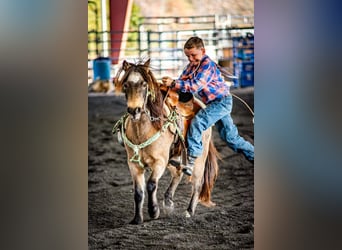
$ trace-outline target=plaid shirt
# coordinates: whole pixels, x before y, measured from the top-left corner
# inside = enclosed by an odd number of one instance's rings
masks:
[[[199,67],[196,72],[197,66],[191,66],[188,64],[182,73],[179,79],[175,80],[174,88],[179,90],[183,92],[197,93],[201,97],[202,101],[206,104],[216,99],[220,99],[230,94],[229,87],[225,82],[215,62],[210,59],[206,54],[202,59]]]

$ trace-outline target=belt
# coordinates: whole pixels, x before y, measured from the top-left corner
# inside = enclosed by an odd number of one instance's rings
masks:
[[[230,93],[228,94],[227,95],[220,98],[217,98],[213,100],[208,102],[207,105],[213,102],[221,101],[222,100],[232,95]]]

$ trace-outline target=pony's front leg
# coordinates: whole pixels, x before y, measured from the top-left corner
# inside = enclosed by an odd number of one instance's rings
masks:
[[[134,166],[130,166],[130,169],[133,180],[134,190],[134,202],[135,208],[134,217],[130,224],[139,224],[143,223],[143,209],[144,195],[145,183],[144,174],[144,170],[138,167]]]
[[[160,213],[160,209],[158,203],[157,196],[158,182],[165,170],[165,166],[161,164],[155,164],[152,168],[152,172],[150,177],[147,183],[148,201],[148,212],[150,216],[152,219],[156,219],[159,217]]]

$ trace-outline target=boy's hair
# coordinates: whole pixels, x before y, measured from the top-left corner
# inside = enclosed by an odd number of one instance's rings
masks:
[[[198,48],[196,49],[204,48],[204,44],[202,39],[198,37],[192,37],[188,39],[184,45],[184,49],[185,49]]]

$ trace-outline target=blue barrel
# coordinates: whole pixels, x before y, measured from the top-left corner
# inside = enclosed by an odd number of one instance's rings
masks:
[[[108,80],[110,79],[111,71],[111,62],[110,58],[106,57],[97,57],[93,62],[93,69],[94,81],[97,80]]]

